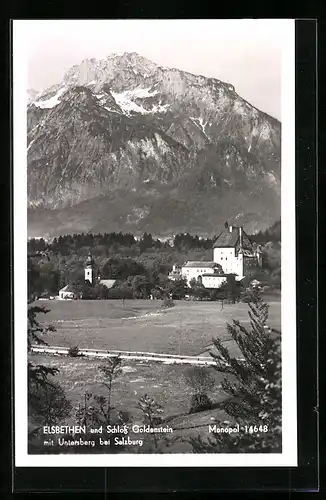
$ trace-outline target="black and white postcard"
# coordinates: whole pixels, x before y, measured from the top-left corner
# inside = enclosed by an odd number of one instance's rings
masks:
[[[17,467],[120,467],[159,466],[206,467],[297,466],[296,355],[295,164],[294,20],[239,19],[235,20],[192,20],[13,20],[14,231],[15,381],[15,462]]]

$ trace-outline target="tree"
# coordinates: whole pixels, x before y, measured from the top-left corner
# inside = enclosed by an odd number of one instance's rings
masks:
[[[197,285],[197,286],[193,288],[192,293],[193,296],[200,300],[202,300],[208,298],[210,294],[208,289],[207,289],[202,285]]]
[[[70,283],[70,287],[74,294],[78,297],[82,297],[83,299],[87,299],[91,298],[92,292],[92,286],[89,281],[85,281],[85,280],[84,276],[82,276],[77,279],[75,279]]]
[[[228,274],[227,276],[227,280],[225,285],[225,289],[227,297],[227,300],[231,303],[235,303],[235,302],[239,295],[239,292],[236,284],[235,275],[233,274]]]
[[[276,287],[280,289],[281,289],[281,268],[279,267],[272,272],[271,277],[271,284]]]
[[[125,411],[120,411],[111,406],[107,397],[90,393],[91,392],[86,391],[75,409],[75,418],[78,425],[82,426],[86,426],[87,431],[83,438],[86,440],[94,440],[94,434],[89,431],[90,428],[98,428],[109,425],[114,426],[125,427],[132,421],[129,412]],[[101,446],[98,440],[95,445],[96,453],[107,453],[108,448],[111,453],[118,453],[124,450],[124,446],[115,444],[115,439],[110,439],[110,444],[106,446]],[[119,438],[123,437],[125,433],[121,430],[113,434],[115,438]],[[87,453],[87,448],[79,451],[82,453]],[[70,448],[68,452],[74,453],[73,448]]]
[[[258,291],[255,291],[249,306],[250,329],[245,328],[239,321],[233,320],[233,325],[227,324],[227,330],[242,352],[243,360],[231,356],[228,350],[219,338],[212,339],[217,352],[210,353],[216,362],[216,369],[227,375],[222,382],[222,389],[232,398],[221,405],[224,410],[230,415],[234,422],[242,426],[242,431],[238,434],[223,435],[215,434],[205,442],[199,437],[190,439],[194,452],[281,452],[282,441],[281,432],[282,399],[281,380],[281,353],[279,336],[269,331],[266,324],[268,317],[268,306],[261,298]],[[248,431],[243,430],[246,424]],[[223,422],[218,424],[223,427]]]
[[[125,280],[130,276],[141,275],[145,275],[146,271],[145,267],[141,264],[132,259],[128,258],[110,258],[103,264],[101,272],[101,276],[110,279],[114,279]]]
[[[196,278],[192,278],[189,283],[189,285],[192,290],[196,288],[198,286],[198,282],[197,282]]]
[[[36,315],[40,313],[47,314],[50,310],[43,307],[35,306],[28,306],[27,348],[29,354],[31,352],[33,344],[43,345],[47,345],[47,342],[40,337],[51,331],[56,331],[51,325],[46,327],[40,324],[36,318]],[[43,390],[49,383],[48,377],[59,372],[58,368],[52,368],[42,365],[33,363],[32,361],[28,361],[28,371],[29,395],[33,398],[37,389]]]
[[[107,387],[108,391],[107,405],[106,418],[108,425],[110,422],[111,411],[113,408],[111,404],[112,386],[113,381],[116,376],[121,372],[121,364],[122,364],[120,356],[115,356],[108,359],[106,364],[99,367],[99,371],[103,374],[104,378],[103,384]]]
[[[72,407],[70,402],[67,398],[65,392],[58,382],[48,379],[46,383],[38,384],[35,378],[29,378],[28,383],[28,401],[29,415],[32,415],[35,422],[44,425],[52,425],[64,420],[66,418],[71,414]]]
[[[148,279],[145,275],[137,275],[130,277],[129,281],[132,289],[134,298],[147,298],[150,292],[151,285]]]
[[[98,283],[94,285],[93,290],[93,295],[95,299],[106,299],[108,298],[109,290],[106,286],[100,283]]]
[[[162,420],[160,414],[164,412],[162,407],[154,398],[150,398],[146,393],[143,397],[141,397],[138,403],[138,408],[142,410],[143,416],[143,423],[148,426],[152,428],[161,424]],[[158,440],[157,436],[154,431],[153,436],[154,445],[156,452],[158,449]]]
[[[185,383],[190,389],[192,393],[190,411],[192,413],[204,410],[210,409],[212,404],[209,397],[207,393],[213,389],[215,382],[214,378],[209,371],[205,367],[199,366],[191,366],[186,372],[184,376]]]
[[[227,300],[231,303],[235,303],[238,299],[240,295],[240,289],[235,279],[235,274],[228,274],[226,280],[216,289],[211,291],[210,296],[211,300],[220,300],[222,301]]]
[[[147,250],[145,249],[152,248],[154,244],[154,242],[151,234],[145,232],[142,238],[139,243],[140,247],[140,251],[143,252]]]
[[[60,370],[41,364],[37,364],[29,360],[27,365],[28,373],[28,419],[29,423],[28,440],[29,450],[39,452],[40,440],[41,439],[40,430],[41,425],[50,425],[56,423],[70,415],[71,411],[71,405],[59,383],[53,380],[53,376],[55,376]],[[46,327],[40,324],[37,318],[38,313],[47,314],[50,310],[43,307],[29,305],[28,310],[27,349],[30,354],[33,344],[43,345],[47,345],[46,341],[42,339],[42,335],[55,330],[51,325]],[[31,305],[32,297],[29,302]]]
[[[187,281],[185,278],[181,278],[176,280],[168,282],[165,291],[168,293],[172,294],[172,298],[179,299],[183,299],[187,293],[188,292],[188,288]]]

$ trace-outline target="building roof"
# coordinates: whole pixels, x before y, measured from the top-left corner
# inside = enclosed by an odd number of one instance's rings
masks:
[[[227,247],[235,247],[239,237],[239,235],[238,231],[234,230],[233,229],[231,233],[227,227],[226,229],[225,229],[221,232],[217,238],[214,243],[214,248]]]
[[[242,249],[241,251],[245,257],[251,257],[251,258],[255,256],[252,252],[251,250],[247,249]]]
[[[109,289],[112,288],[116,281],[117,280],[111,279],[101,279],[100,278],[99,283],[105,286]]]
[[[231,248],[239,247],[240,240],[239,235],[239,230],[240,228],[236,226],[231,226],[224,229],[219,235],[216,239],[214,243],[214,248],[218,248],[233,247]],[[242,249],[252,250],[252,244],[248,236],[242,228]],[[229,230],[232,227],[232,231]]]
[[[192,268],[196,267],[203,268],[214,268],[221,267],[221,265],[211,261],[188,261],[181,267],[188,267]]]
[[[229,275],[222,273],[224,274],[222,274],[206,273],[201,275],[203,276],[201,277],[214,277],[218,278],[222,277],[226,277]]]
[[[61,292],[65,292],[74,293],[72,289],[71,290],[71,286],[67,284],[68,285],[65,285],[61,290],[60,288],[59,293]]]

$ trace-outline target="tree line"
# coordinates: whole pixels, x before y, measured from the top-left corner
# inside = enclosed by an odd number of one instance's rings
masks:
[[[81,233],[54,238],[50,243],[42,239],[32,239],[28,241],[28,262],[30,290],[37,296],[44,294],[57,295],[60,289],[69,284],[78,295],[89,298],[148,298],[151,294],[155,297],[164,294],[171,294],[178,298],[183,298],[188,294],[196,294],[202,298],[208,298],[202,287],[187,287],[183,279],[173,283],[167,278],[174,264],[182,265],[186,260],[203,261],[212,261],[213,240],[200,238],[189,234],[179,234],[174,237],[174,245],[153,238],[151,234],[145,233],[138,241],[132,234],[112,233],[97,234]],[[269,232],[264,232],[264,239],[273,238],[262,245],[263,259],[263,269],[251,271],[251,278],[260,280],[279,288],[281,284],[281,242],[276,240],[277,223]],[[88,287],[84,280],[85,260],[90,249],[95,260],[96,278],[117,280],[111,291],[97,283],[93,288]],[[263,238],[258,232],[257,239]]]
[[[28,242],[28,252],[31,254],[39,252],[48,252],[59,253],[62,255],[67,255],[72,252],[80,250],[85,247],[90,248],[96,248],[105,253],[105,249],[109,248],[113,246],[131,247],[135,246],[139,252],[143,252],[147,249],[157,249],[169,247],[174,247],[178,249],[211,249],[213,244],[213,239],[207,238],[202,238],[197,235],[193,236],[188,233],[177,234],[172,238],[168,240],[153,238],[152,234],[145,232],[140,239],[129,233],[113,232],[111,233],[96,234],[90,233],[77,233],[70,235],[65,235],[57,237],[50,241],[47,241],[42,238],[31,238]]]
[[[88,300],[95,299],[146,299],[150,298],[159,299],[169,298],[178,300],[190,297],[200,300],[227,300],[234,302],[239,299],[243,289],[240,284],[236,282],[234,275],[228,275],[225,283],[219,289],[209,290],[193,279],[188,286],[186,279],[182,277],[174,280],[170,280],[167,273],[168,269],[161,265],[148,268],[144,265],[131,259],[110,258],[106,260],[100,270],[102,278],[115,280],[113,288],[108,288],[95,278],[95,283],[91,284],[84,279],[84,269],[80,267],[80,272],[76,272],[69,284],[69,289],[79,298]],[[29,258],[28,269],[28,287],[30,295],[36,297],[48,296],[50,294],[56,295],[58,289],[63,283],[60,271],[53,269],[44,271],[44,266],[34,263]]]

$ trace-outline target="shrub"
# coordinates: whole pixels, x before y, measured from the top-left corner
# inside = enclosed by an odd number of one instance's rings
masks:
[[[206,393],[200,393],[196,394],[193,394],[191,398],[190,410],[189,411],[190,414],[212,409],[212,402],[211,400]]]
[[[184,376],[185,382],[190,389],[192,393],[189,413],[193,413],[206,410],[212,408],[212,402],[207,394],[214,387],[215,381],[208,369],[204,367],[198,366],[192,366],[188,368]]]
[[[162,307],[169,308],[171,308],[175,306],[175,305],[172,299],[168,297],[165,297],[163,300]]]
[[[72,357],[76,357],[81,356],[83,355],[81,354],[78,346],[71,346],[68,351],[68,356]]]

